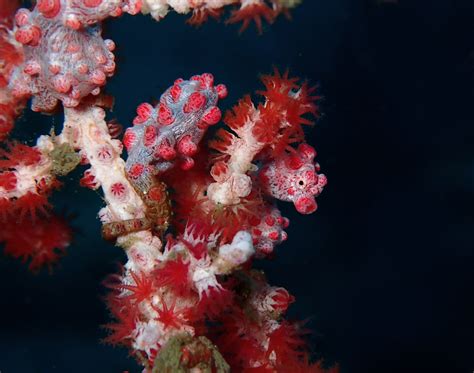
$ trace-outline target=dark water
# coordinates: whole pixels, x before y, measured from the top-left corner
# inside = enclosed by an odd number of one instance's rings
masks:
[[[319,200],[320,210],[312,216],[299,216],[290,205],[281,205],[283,213],[291,219],[288,242],[279,248],[276,260],[262,263],[272,284],[287,287],[298,299],[289,312],[292,318],[310,318],[309,325],[315,332],[311,348],[329,361],[339,361],[343,373],[435,372],[458,373],[474,371],[474,278],[473,271],[474,143],[473,86],[474,64],[474,3],[470,0],[403,1],[383,5],[381,1],[307,0],[293,12],[293,23],[281,19],[258,37],[252,29],[239,36],[236,28],[212,22],[197,30],[184,24],[184,17],[173,14],[158,24],[147,17],[125,17],[106,24],[105,35],[118,43],[118,72],[107,87],[116,98],[115,116],[124,124],[131,122],[137,104],[157,97],[177,78],[209,71],[231,91],[224,105],[228,109],[240,96],[259,88],[258,73],[269,72],[274,64],[321,85],[324,117],[308,135],[308,141],[316,147],[322,168],[330,183]],[[100,297],[104,292],[99,282],[125,257],[118,249],[100,240],[100,225],[95,215],[102,204],[97,193],[77,188],[78,173],[55,199],[57,207],[75,213],[76,239],[54,274],[31,275],[21,263],[0,257],[0,372],[139,372],[139,368],[123,349],[115,349],[98,343],[104,332],[98,327],[109,320]],[[26,140],[49,131],[53,119],[28,112],[18,123],[17,135]]]

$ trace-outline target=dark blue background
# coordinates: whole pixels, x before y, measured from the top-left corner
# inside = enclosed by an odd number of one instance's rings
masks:
[[[309,325],[314,331],[311,348],[329,361],[339,361],[343,373],[394,372],[470,372],[474,370],[473,232],[474,170],[473,74],[474,4],[471,0],[400,0],[398,5],[353,0],[307,0],[293,12],[293,22],[280,19],[260,36],[252,29],[239,36],[236,27],[211,22],[196,30],[184,24],[184,17],[173,14],[158,24],[147,17],[125,17],[106,24],[105,34],[117,43],[118,72],[108,85],[108,91],[116,96],[115,116],[124,124],[130,123],[138,103],[158,97],[176,78],[209,71],[231,91],[223,106],[228,109],[241,96],[259,88],[258,74],[271,71],[273,64],[320,85],[324,115],[307,137],[317,149],[322,168],[330,183],[319,199],[320,210],[312,216],[299,216],[290,205],[280,204],[283,211],[291,220],[288,242],[280,247],[275,260],[262,263],[272,284],[287,287],[298,299],[289,312],[291,317],[310,318]],[[55,198],[57,207],[76,214],[74,222],[77,232],[73,245],[53,274],[31,275],[22,264],[3,256],[0,260],[0,372],[139,372],[139,368],[124,350],[98,344],[104,333],[98,326],[109,320],[100,296],[105,293],[100,283],[125,258],[119,249],[102,241],[96,213],[103,203],[96,193],[77,187],[79,172]],[[59,128],[62,120],[27,112],[19,121],[16,134],[27,141],[48,131],[53,121]]]

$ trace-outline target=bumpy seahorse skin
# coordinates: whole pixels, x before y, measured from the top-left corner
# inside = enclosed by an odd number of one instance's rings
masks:
[[[223,98],[227,95],[227,88],[221,84],[214,87],[214,77],[210,74],[195,75],[189,80],[178,79],[161,97],[159,102],[155,107],[145,102],[137,108],[137,116],[134,120],[134,127],[128,128],[124,136],[123,142],[129,154],[127,160],[126,167],[129,179],[133,180],[143,190],[147,189],[151,181],[151,176],[167,171],[177,163],[184,170],[192,168],[194,164],[193,156],[197,153],[198,145],[208,126],[218,123],[221,117],[221,112],[217,105],[218,99]]]
[[[293,202],[298,212],[305,214],[313,213],[317,209],[317,205],[315,197],[319,195],[327,183],[326,175],[318,174],[319,170],[319,164],[313,162],[316,152],[313,147],[305,143],[300,144],[295,152],[286,153],[264,166],[260,173],[260,180],[265,192],[273,197],[283,201]]]

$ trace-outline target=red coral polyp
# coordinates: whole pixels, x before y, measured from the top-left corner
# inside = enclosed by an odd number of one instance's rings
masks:
[[[197,307],[197,313],[205,315],[211,319],[218,317],[222,312],[229,308],[232,304],[233,296],[232,292],[224,288],[220,288],[210,287],[207,292],[203,292],[200,300]]]
[[[292,324],[286,320],[281,323],[279,327],[270,334],[269,337],[267,352],[267,357],[274,353],[276,363],[283,367],[287,366],[290,362],[301,359],[305,354],[304,350],[305,344],[301,334],[305,332],[299,330],[297,324]]]
[[[39,163],[41,159],[41,153],[36,149],[23,144],[18,143],[14,143],[9,145],[9,150],[0,149],[0,169],[6,169],[14,167],[19,165],[26,166],[30,166]]]
[[[132,271],[130,273],[133,280],[135,284],[124,285],[126,284],[120,285],[116,287],[123,290],[126,290],[130,293],[123,297],[129,299],[132,301],[139,303],[145,300],[150,298],[155,290],[153,278],[143,273],[136,273]]]
[[[191,289],[189,275],[189,263],[184,261],[180,255],[176,260],[170,260],[166,262],[162,268],[156,270],[155,274],[157,287],[168,287],[180,295],[184,294],[189,293]]]
[[[49,203],[47,197],[43,194],[29,192],[17,199],[14,204],[15,210],[19,215],[19,218],[21,221],[28,217],[34,222],[36,222],[39,215],[42,216],[47,216],[51,207],[53,207]]]
[[[264,96],[267,101],[285,108],[287,118],[291,124],[295,126],[301,124],[310,124],[313,122],[301,117],[306,114],[311,114],[316,117],[319,117],[319,108],[317,103],[322,97],[312,94],[316,91],[317,87],[308,87],[308,82],[298,83],[299,78],[289,78],[289,74],[288,70],[282,75],[276,68],[273,75],[263,75],[261,78],[266,90],[258,91],[257,94]]]
[[[222,153],[227,153],[229,150],[229,148],[233,143],[236,138],[235,136],[226,130],[222,128],[221,128],[216,132],[215,139],[209,141],[209,147]]]
[[[2,188],[7,191],[11,191],[15,189],[17,183],[17,179],[15,173],[10,171],[6,172],[0,173],[0,188]]]
[[[163,299],[161,302],[161,307],[152,306],[153,308],[158,314],[157,320],[163,324],[165,329],[169,328],[173,328],[177,329],[181,327],[186,322],[183,317],[182,312],[176,311],[176,300],[173,300],[169,307]]]
[[[231,24],[236,23],[242,22],[242,25],[239,31],[241,33],[246,30],[252,21],[255,22],[256,28],[261,35],[263,29],[262,18],[266,20],[269,24],[273,23],[277,13],[273,8],[266,4],[264,0],[257,0],[245,5],[243,5],[238,9],[233,11],[230,17],[227,22]]]
[[[309,88],[306,82],[298,85],[298,78],[290,78],[287,70],[282,76],[276,68],[273,75],[265,75],[261,78],[266,90],[256,92],[266,98],[265,105],[259,105],[260,121],[255,124],[254,133],[260,140],[269,143],[273,157],[281,155],[284,150],[290,150],[290,146],[295,143],[304,141],[304,132],[302,126],[315,123],[306,117],[308,115],[318,119],[319,115],[319,107],[317,103],[322,97],[313,94],[317,87]]]
[[[137,307],[131,303],[129,299],[122,299],[118,296],[114,294],[108,297],[108,306],[110,311],[116,320],[116,322],[103,325],[108,330],[109,334],[104,340],[106,342],[112,345],[122,345],[129,346],[130,342],[131,336],[135,328],[138,317],[137,311],[138,311]]]
[[[29,219],[24,219],[20,221],[15,219],[9,219],[4,222],[0,231],[0,242],[5,244],[5,254],[27,261],[30,260],[29,269],[35,272],[45,266],[51,268],[65,252],[71,241],[72,237],[72,231],[65,218],[58,216],[52,216],[47,219],[38,220],[34,222]]]
[[[267,99],[271,101],[276,102],[280,104],[284,104],[287,100],[290,91],[299,88],[297,83],[299,79],[298,77],[289,78],[289,70],[286,70],[284,74],[282,75],[277,68],[274,68],[274,75],[269,75],[265,74],[261,76],[261,80],[264,85],[266,90],[262,91],[257,91],[256,93],[263,96]]]
[[[224,123],[232,129],[237,129],[241,127],[247,123],[255,114],[256,110],[251,100],[250,95],[246,95],[230,110],[226,112],[224,119]]]
[[[202,26],[210,17],[218,21],[222,13],[222,9],[218,8],[217,9],[211,8],[204,6],[194,8],[192,16],[185,22],[193,26],[198,27]]]
[[[283,115],[282,108],[278,106],[271,103],[266,104],[268,105],[259,105],[260,119],[256,122],[252,131],[253,135],[257,138],[257,140],[263,143],[267,143],[271,144],[273,142],[277,139],[278,132],[280,129],[281,122]]]

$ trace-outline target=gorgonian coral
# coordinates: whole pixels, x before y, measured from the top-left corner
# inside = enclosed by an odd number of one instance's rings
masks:
[[[52,265],[64,252],[73,237],[65,218],[54,215],[49,199],[50,193],[61,186],[61,179],[77,167],[86,168],[79,185],[95,190],[102,190],[105,205],[99,212],[103,237],[126,251],[127,261],[120,273],[105,281],[111,290],[107,297],[107,304],[115,321],[108,324],[108,342],[126,346],[148,372],[228,371],[245,372],[322,372],[321,364],[310,363],[301,325],[284,320],[284,314],[294,298],[285,288],[269,286],[262,272],[252,269],[253,260],[275,255],[275,247],[287,239],[289,220],[281,215],[275,200],[292,202],[300,213],[309,214],[316,210],[316,198],[327,183],[314,160],[317,152],[305,142],[304,130],[319,116],[318,98],[308,85],[277,71],[262,77],[264,88],[256,93],[264,99],[257,104],[247,95],[224,115],[223,123],[211,139],[207,129],[222,121],[218,102],[227,96],[227,86],[214,83],[213,75],[206,73],[175,81],[161,96],[157,104],[144,103],[138,106],[136,117],[120,141],[121,127],[116,121],[105,121],[106,109],[111,107],[112,99],[103,93],[107,80],[115,72],[114,43],[101,37],[101,21],[124,14],[150,13],[155,19],[162,19],[171,8],[180,13],[194,12],[189,23],[199,24],[209,17],[217,17],[226,4],[234,7],[228,22],[242,22],[242,30],[252,21],[262,31],[262,19],[271,22],[299,2],[278,0],[38,0],[33,8],[17,10],[13,27],[12,9],[2,10],[0,30],[0,139],[5,137],[25,100],[31,98],[33,111],[50,112],[62,106],[65,118],[62,133],[40,136],[33,147],[11,141],[0,150],[0,206],[2,211],[0,239],[7,254],[29,261],[31,270]],[[125,147],[128,153],[126,160],[120,157]]]

